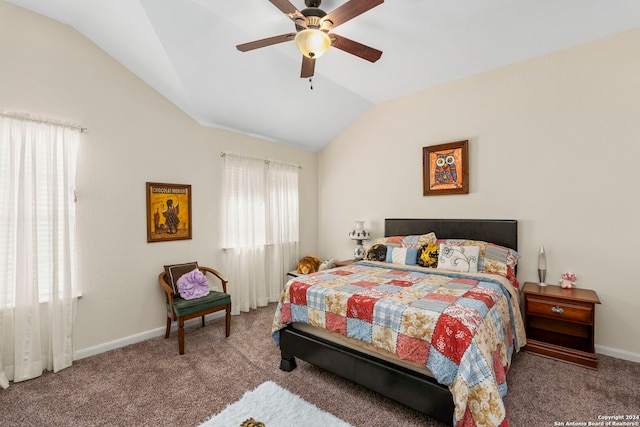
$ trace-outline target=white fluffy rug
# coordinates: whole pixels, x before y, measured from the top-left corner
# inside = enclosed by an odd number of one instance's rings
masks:
[[[352,427],[351,425],[305,401],[300,397],[279,386],[273,382],[269,381],[262,384],[252,391],[247,392],[240,400],[230,405],[216,416],[203,423],[200,427],[238,427],[246,420],[250,418],[263,423],[268,427],[296,427],[300,426],[309,427]]]

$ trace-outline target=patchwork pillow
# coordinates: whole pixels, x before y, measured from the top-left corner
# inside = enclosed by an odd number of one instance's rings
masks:
[[[365,258],[371,261],[379,261],[384,262],[386,259],[387,250],[387,246],[380,244],[375,244],[367,250]]]
[[[483,256],[483,272],[488,272],[502,275],[506,277],[508,273],[508,265],[511,261],[515,267],[519,254],[507,248],[495,244],[487,243]],[[512,261],[508,260],[511,256],[515,257]]]
[[[435,243],[437,239],[435,233],[431,232],[426,234],[421,235],[399,236],[394,236],[379,238],[374,241],[374,244],[383,244],[387,246],[399,247],[403,247],[418,248],[423,245],[430,243]]]
[[[440,269],[463,272],[478,272],[478,261],[480,250],[480,246],[469,246],[445,244],[440,244],[437,268]]]
[[[408,248],[392,247],[388,247],[386,253],[386,262],[389,263],[401,264],[410,265],[417,265],[417,256],[418,248]]]
[[[181,264],[167,265],[164,266],[166,279],[167,282],[172,288],[174,295],[179,295],[179,291],[177,283],[181,276],[198,268],[197,262],[190,262]]]
[[[417,255],[417,264],[423,267],[436,268],[438,261],[439,249],[439,245],[433,243],[429,243],[421,246],[418,250]]]

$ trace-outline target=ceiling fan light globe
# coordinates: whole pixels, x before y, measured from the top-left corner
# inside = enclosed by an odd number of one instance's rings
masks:
[[[295,37],[295,41],[296,45],[302,54],[307,57],[313,59],[318,58],[325,52],[326,52],[331,45],[331,40],[327,34],[317,29],[305,29],[298,32]]]

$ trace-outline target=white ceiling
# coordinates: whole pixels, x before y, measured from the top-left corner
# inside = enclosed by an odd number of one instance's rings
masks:
[[[74,27],[202,125],[229,129],[314,151],[322,149],[363,113],[377,103],[463,77],[605,36],[640,27],[640,0],[390,0],[338,27],[336,33],[384,52],[379,62],[371,63],[334,48],[317,60],[312,91],[308,79],[300,79],[301,57],[292,41],[243,53],[234,48],[238,44],[295,31],[294,23],[267,0],[7,0],[12,3]],[[329,13],[346,0],[323,0],[321,8]],[[305,7],[303,0],[290,0],[300,10]]]

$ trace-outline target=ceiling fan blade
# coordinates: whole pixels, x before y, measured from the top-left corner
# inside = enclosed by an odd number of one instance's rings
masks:
[[[288,0],[268,0],[274,5],[292,20],[295,22],[297,18],[298,19],[302,19],[307,21],[307,18]]]
[[[303,55],[301,74],[300,77],[303,78],[309,78],[313,76],[314,74],[315,64],[316,60],[312,58],[309,58]]]
[[[295,37],[296,33],[288,33],[263,39],[237,45],[237,49],[244,52],[268,46],[276,44],[293,40]]]
[[[371,9],[383,3],[385,0],[350,0],[326,15],[323,19],[323,21],[329,20],[333,23],[332,28],[334,28]]]
[[[329,36],[332,40],[332,47],[334,47],[354,55],[371,62],[376,62],[381,56],[383,52],[360,43],[330,32]]]

